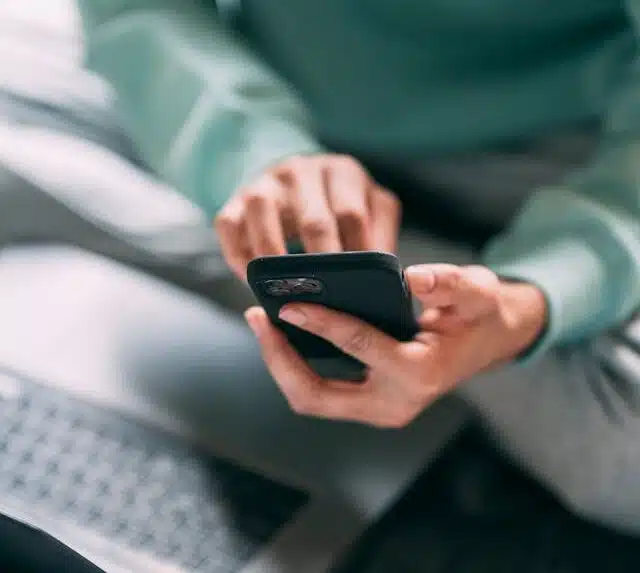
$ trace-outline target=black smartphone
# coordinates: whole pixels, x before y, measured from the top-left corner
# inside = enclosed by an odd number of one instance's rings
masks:
[[[319,304],[357,317],[399,340],[409,340],[418,332],[413,310],[412,301],[399,260],[393,254],[378,252],[364,251],[323,254],[297,254],[263,257],[252,260],[248,267],[248,281],[256,297],[273,323],[283,331],[291,343],[312,368],[323,377],[355,382],[365,380],[367,368],[359,361],[343,352],[327,341],[280,320],[278,316],[281,306],[293,302],[307,302]]]

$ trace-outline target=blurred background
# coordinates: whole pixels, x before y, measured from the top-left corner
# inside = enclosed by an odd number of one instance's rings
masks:
[[[73,0],[5,0],[0,3],[0,162],[31,181],[47,181],[62,200],[86,216],[122,233],[156,238],[168,229],[209,229],[201,212],[150,175],[142,181],[118,156],[137,162],[136,154],[120,129],[112,108],[113,94],[103,81],[82,69],[82,41],[77,11]],[[640,551],[637,541],[582,522],[564,510],[554,498],[495,454],[475,427],[471,427],[416,484],[404,499],[354,547],[340,567],[340,573],[466,573],[512,571],[522,573],[625,572],[636,566]],[[56,291],[75,290],[66,308],[77,307],[97,325],[118,313],[128,314],[131,292],[117,287],[107,302],[105,273],[94,267],[79,271],[71,254],[61,251],[58,258],[71,266],[39,267],[0,250],[0,360],[25,364],[38,376],[63,376],[67,364],[73,363],[81,377],[84,361],[97,360],[121,382],[130,372],[110,370],[116,352],[120,360],[132,346],[148,346],[144,353],[155,360],[165,349],[188,345],[170,332],[184,327],[178,318],[161,321],[167,336],[156,332],[152,338],[132,330],[116,345],[110,338],[99,339],[100,348],[70,347],[59,342],[66,336],[77,336],[87,324],[67,318],[63,304],[53,319],[37,330],[33,322],[25,324],[19,313],[33,301],[55,301]],[[124,252],[111,245],[107,237],[88,234],[84,238],[106,255],[152,266],[152,273],[180,282],[196,291],[203,288],[203,277],[216,278],[217,259],[212,255],[214,238],[202,238],[202,260],[188,260],[191,270],[178,271],[148,262],[138,262],[136,249]],[[10,213],[0,191],[0,234],[22,217],[26,234],[37,234],[37,222],[52,215],[45,205],[21,204]],[[136,321],[159,320],[165,298],[137,308]],[[203,308],[195,303],[189,313],[195,325],[183,329],[201,335],[208,332],[196,316]],[[194,353],[186,353],[201,377],[208,364]],[[178,361],[168,369],[178,377],[182,363]],[[40,126],[35,132],[24,133],[17,126]],[[105,186],[104,173],[119,184]],[[23,307],[6,303],[20,300]],[[57,232],[66,227],[63,217]],[[159,367],[152,374],[161,376]],[[231,343],[226,349],[232,355]]]

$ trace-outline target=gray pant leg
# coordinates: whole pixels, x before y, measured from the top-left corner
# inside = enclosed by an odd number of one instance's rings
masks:
[[[612,333],[604,333],[592,341],[552,351],[540,360],[526,366],[513,366],[479,376],[459,389],[458,393],[477,410],[505,452],[545,484],[579,514],[619,529],[640,533],[640,347],[640,317]],[[513,154],[507,151],[475,155],[439,164],[425,163],[413,166],[408,172],[428,191],[429,186],[454,189],[465,208],[495,223],[504,223],[532,189],[560,178],[568,170],[585,161],[592,138],[575,134],[544,142]],[[474,258],[472,252],[456,246],[436,244],[430,237],[413,235],[402,238],[400,251],[404,263],[435,262],[470,263]]]
[[[86,251],[106,257],[127,266],[176,285],[235,310],[240,309],[245,302],[236,280],[232,276],[221,254],[212,230],[204,224],[169,225],[163,229],[133,232],[119,225],[115,221],[92,216],[91,210],[76,208],[47,185],[39,185],[4,167],[0,160],[0,255],[3,248],[16,245],[61,244],[78,247]],[[89,186],[83,189],[87,196],[95,196],[96,189]]]
[[[199,210],[133,162],[122,149],[112,150],[94,131],[93,138],[85,137],[70,115],[62,126],[46,121],[46,115],[26,113],[38,104],[22,101],[20,111],[0,119],[0,251],[4,246],[29,243],[55,243],[72,245],[106,257],[174,284],[236,310],[246,304],[246,298],[225,263],[210,224]],[[3,96],[0,90],[0,113],[2,109]]]
[[[112,90],[103,80],[82,67],[82,36],[73,2],[66,2],[68,14],[58,6],[48,18],[34,18],[29,7],[21,8],[17,5],[0,12],[0,53],[7,56],[0,59],[0,248],[18,243],[56,243],[69,244],[112,259],[234,308],[242,307],[245,301],[222,258],[209,221],[192,205],[148,173],[134,151],[115,110]]]
[[[536,362],[526,366],[513,366],[479,376],[459,389],[459,394],[476,408],[504,451],[544,483],[578,514],[613,527],[635,533],[640,533],[640,363],[640,319],[614,334],[604,334],[590,342],[556,350]]]
[[[504,452],[547,486],[577,513],[613,527],[640,534],[640,317],[614,333],[605,333],[589,342],[555,350],[533,363],[523,366],[515,365],[478,376],[458,389],[457,393],[477,411]],[[400,255],[404,265],[434,262],[470,263],[474,258],[471,250],[406,231],[400,241]]]

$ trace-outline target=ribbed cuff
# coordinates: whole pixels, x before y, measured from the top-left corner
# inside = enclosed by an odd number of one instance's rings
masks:
[[[238,188],[248,184],[260,176],[266,170],[289,157],[322,153],[326,153],[325,149],[319,144],[307,130],[295,123],[277,118],[248,118],[244,140],[240,141],[237,148],[225,150],[225,156],[235,158],[241,163],[237,168],[240,177],[231,181],[224,181],[221,186],[226,191],[221,194],[218,189],[206,202],[205,209],[208,215],[214,216],[223,205],[231,194]]]
[[[528,362],[538,357],[552,346],[561,343],[579,339],[591,330],[593,324],[598,322],[603,309],[605,299],[607,275],[604,263],[594,251],[585,242],[578,239],[565,237],[529,250],[524,249],[517,253],[511,244],[505,257],[501,243],[494,244],[487,252],[484,258],[485,264],[504,278],[526,282],[536,285],[544,293],[547,302],[548,322],[545,331],[532,347],[519,358],[518,362]]]

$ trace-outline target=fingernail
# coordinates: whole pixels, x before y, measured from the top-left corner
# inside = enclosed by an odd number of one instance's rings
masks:
[[[407,270],[410,280],[418,281],[418,284],[412,285],[414,290],[418,290],[422,292],[430,292],[435,287],[435,277],[432,270],[424,267],[417,266],[415,267],[409,267]]]
[[[305,324],[307,320],[306,315],[300,310],[289,307],[284,307],[279,314],[280,319],[284,321],[297,326],[301,326]]]

